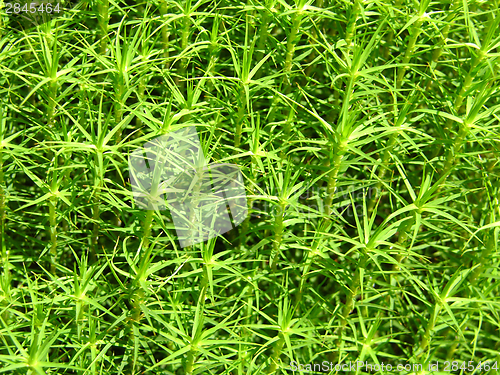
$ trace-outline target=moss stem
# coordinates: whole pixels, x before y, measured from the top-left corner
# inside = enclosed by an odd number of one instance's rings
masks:
[[[259,38],[257,44],[257,61],[261,61],[265,54],[266,44],[268,36],[269,20],[269,16],[270,8],[274,5],[274,1],[268,1],[266,3],[266,7],[263,11],[260,18],[261,22],[259,29]],[[263,72],[263,69],[259,69],[256,73],[254,77],[255,80],[258,80],[261,76]]]
[[[347,324],[348,317],[354,308],[355,302],[361,283],[362,271],[364,268],[368,258],[368,254],[364,253],[360,255],[360,262],[356,265],[356,269],[352,279],[350,287],[348,289],[346,300],[342,309],[340,320],[340,324],[336,330],[337,340],[337,344],[336,346],[338,349],[335,356],[335,360],[338,360],[340,357],[340,349],[342,342],[342,336],[344,331]]]
[[[201,304],[201,316],[200,322],[198,322],[201,326],[197,328],[196,332],[201,332],[203,328],[203,317],[205,304],[206,294],[208,286],[208,267],[212,266],[206,263],[211,259],[207,259],[202,254],[202,258],[204,258],[208,261],[204,262],[201,281],[200,286],[200,291],[198,299],[198,304]],[[192,337],[191,348],[188,353],[184,370],[185,370],[186,375],[191,375],[194,370],[194,366],[196,362],[196,355],[198,351],[197,347],[198,341],[198,336],[195,332],[195,337]]]
[[[236,149],[240,147],[242,129],[245,115],[246,111],[246,96],[245,92],[246,83],[241,83],[239,91],[239,100],[238,98],[239,105],[237,119],[235,134],[234,146]]]
[[[431,70],[435,68],[440,57],[442,56],[443,48],[447,40],[451,25],[457,14],[457,9],[461,1],[459,0],[453,0],[449,7],[448,14],[446,18],[444,27],[441,32],[441,37],[439,42],[437,48],[434,49],[432,57],[431,66]],[[426,90],[429,90],[431,85],[434,81],[432,79],[428,79],[426,86]]]
[[[359,17],[361,5],[360,4],[360,0],[354,0],[354,3],[351,10],[346,30],[346,34],[345,39],[347,47],[349,51],[352,51],[353,45],[353,41],[356,31],[356,24]]]
[[[7,249],[6,251],[7,246],[5,242],[5,232],[6,210],[6,192],[4,179],[3,156],[2,146],[0,146],[0,253],[4,262],[7,258]],[[3,138],[3,131],[0,137]]]
[[[189,10],[186,8],[184,17],[182,19],[181,44],[182,54],[186,54],[188,46],[189,40],[191,22],[191,18],[189,14]],[[185,56],[181,57],[179,73],[178,83],[182,94],[186,94],[186,87],[187,85],[185,80],[188,64],[188,58]]]
[[[378,179],[373,190],[373,194],[370,198],[367,208],[367,212],[369,217],[373,211],[375,204],[380,196],[382,189],[382,181],[385,177],[387,172],[389,169],[389,162],[391,158],[391,154],[396,143],[398,133],[392,133],[387,141],[386,148],[382,154],[381,163],[379,167],[378,174]]]
[[[57,222],[56,213],[57,199],[55,196],[51,196],[48,201],[49,209],[50,233],[50,247],[51,263],[50,270],[51,274],[55,276],[56,272],[57,254]]]
[[[420,17],[414,24],[411,28],[411,34],[404,57],[403,58],[402,66],[398,69],[398,73],[396,81],[396,87],[398,90],[401,88],[403,79],[406,72],[408,68],[408,64],[415,52],[415,47],[418,37],[422,31],[421,26],[423,22],[423,15],[421,13]]]
[[[274,239],[272,252],[270,260],[270,265],[273,273],[277,270],[277,259],[283,238],[284,220],[286,203],[281,200],[277,206],[277,211],[274,224]]]
[[[95,155],[94,186],[94,196],[92,210],[92,217],[93,225],[91,241],[91,252],[90,256],[91,262],[95,262],[97,258],[98,243],[100,227],[100,195],[103,184],[103,177],[101,172],[103,169],[103,156],[102,151],[98,150]]]
[[[147,250],[149,246],[149,239],[151,234],[153,221],[154,214],[155,210],[150,209],[148,210],[147,211],[146,216],[143,227],[142,244],[142,248],[143,250]]]
[[[273,351],[269,367],[267,371],[267,374],[271,374],[275,372],[277,368],[279,358],[281,354],[284,345],[285,339],[285,338],[282,332],[280,332],[278,336],[279,338],[275,343],[273,347]]]
[[[163,56],[165,61],[164,64],[165,69],[169,69],[169,64],[170,32],[170,27],[166,20],[168,14],[168,10],[169,6],[166,0],[161,1],[160,9],[163,25],[161,31],[161,36],[163,52]]]
[[[290,89],[291,83],[291,78],[290,74],[292,69],[292,63],[296,46],[300,39],[299,31],[303,15],[301,10],[297,10],[293,13],[292,20],[292,28],[290,32],[287,36],[287,50],[285,58],[284,71],[285,83],[286,91]]]
[[[97,5],[98,11],[98,15],[99,35],[100,41],[99,45],[100,49],[100,54],[104,55],[107,50],[107,36],[108,32],[109,14],[109,0],[99,0]]]
[[[330,216],[332,212],[332,207],[334,196],[336,190],[338,178],[338,174],[341,166],[342,160],[345,154],[346,148],[340,145],[337,150],[330,165],[331,169],[328,175],[327,190],[327,195],[325,205],[325,211],[326,215]]]

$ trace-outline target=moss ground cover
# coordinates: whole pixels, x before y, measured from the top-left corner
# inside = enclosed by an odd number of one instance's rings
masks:
[[[500,364],[499,266],[500,188],[500,102],[499,98],[500,0],[349,0],[147,1],[80,0],[68,5],[66,11],[33,28],[15,27],[6,0],[1,2],[0,49],[0,374],[286,374],[298,369],[298,365],[328,363],[328,373],[344,372],[334,365],[355,362],[413,366],[400,373],[431,373],[430,364],[457,360],[454,373],[496,373]],[[208,163],[231,163],[241,168],[249,213],[240,226],[218,237],[181,248],[170,212],[138,207],[133,198],[128,161],[130,153],[147,142],[172,131],[195,126]],[[351,373],[388,373],[361,367]]]

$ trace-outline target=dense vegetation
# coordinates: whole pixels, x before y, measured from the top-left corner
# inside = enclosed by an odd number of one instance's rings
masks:
[[[500,119],[499,112],[500,0],[457,0],[306,0],[191,1],[155,0],[150,2],[83,0],[37,27],[21,28],[2,10],[0,37],[0,372],[18,374],[284,374],[304,364],[363,362],[373,364],[422,364],[426,374],[430,363],[458,360],[455,372],[496,373],[495,361],[500,361],[499,194]],[[128,154],[149,140],[187,126],[196,126],[206,159],[211,163],[233,163],[243,171],[249,214],[241,226],[219,237],[182,249],[169,211],[143,210],[134,202],[129,176]]]

